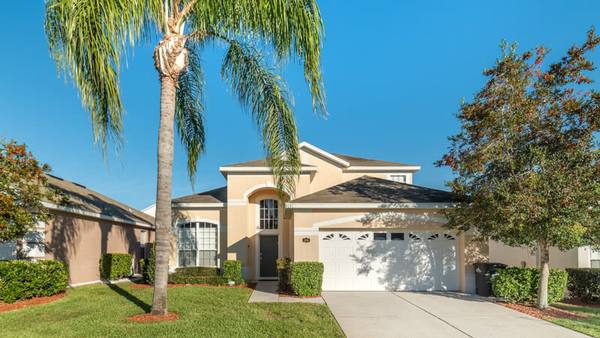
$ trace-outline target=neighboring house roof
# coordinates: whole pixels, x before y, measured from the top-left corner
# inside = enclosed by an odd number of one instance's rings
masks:
[[[373,203],[390,204],[413,203],[449,203],[453,201],[453,196],[451,192],[413,185],[369,176],[363,176],[322,190],[290,201],[293,205],[305,203],[354,203],[369,204]]]
[[[46,174],[47,178],[48,186],[60,193],[66,198],[59,203],[47,202],[46,204],[48,208],[63,211],[77,213],[93,217],[99,217],[103,219],[111,219],[122,222],[143,225],[153,225],[155,221],[153,217],[90,189],[80,184],[68,181],[56,176]]]
[[[177,198],[172,200],[173,203],[227,203],[227,186],[222,187],[195,194],[185,196]]]

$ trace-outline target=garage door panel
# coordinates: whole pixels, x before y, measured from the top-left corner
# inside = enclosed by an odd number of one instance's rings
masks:
[[[423,232],[405,232],[403,241],[401,236],[396,236],[394,241],[388,233],[386,240],[374,240],[373,232],[336,232],[334,236],[329,233],[320,235],[320,258],[325,267],[323,289],[329,290],[458,290],[458,276],[456,247],[457,243],[454,237],[441,232],[437,233]]]

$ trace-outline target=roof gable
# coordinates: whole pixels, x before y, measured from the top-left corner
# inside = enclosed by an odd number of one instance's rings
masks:
[[[222,187],[194,194],[180,197],[172,200],[173,203],[226,203],[227,199],[227,186]]]

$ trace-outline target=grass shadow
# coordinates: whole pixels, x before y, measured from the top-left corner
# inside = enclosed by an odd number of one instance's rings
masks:
[[[150,312],[151,309],[151,305],[145,302],[132,294],[123,288],[115,284],[110,284],[109,282],[108,287],[113,291],[134,304],[144,311],[146,313]]]

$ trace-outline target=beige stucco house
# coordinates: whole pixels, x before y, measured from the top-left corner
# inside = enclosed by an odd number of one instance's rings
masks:
[[[595,250],[589,246],[580,247],[565,251],[561,251],[557,248],[551,248],[550,253],[550,260],[549,265],[554,268],[600,268],[600,251]],[[489,257],[490,261],[503,263],[510,266],[537,267],[539,264],[539,256],[536,250],[528,248],[514,247],[510,247],[500,242],[489,240]]]
[[[413,175],[420,170],[419,166],[331,153],[303,141],[300,145],[302,165],[295,194],[282,201],[275,187],[270,168],[264,159],[224,166],[219,169],[226,179],[227,186],[196,194],[175,198],[173,202],[175,217],[173,230],[171,268],[186,266],[219,266],[227,259],[241,260],[245,277],[249,280],[276,279],[275,260],[279,257],[288,257],[296,261],[322,261],[325,267],[323,289],[328,290],[449,290],[472,291],[474,287],[474,272],[471,263],[488,259],[487,243],[474,242],[471,235],[441,228],[446,221],[439,211],[452,205],[452,194],[444,191],[413,185]]]
[[[52,215],[51,220],[39,224],[35,230],[26,234],[22,243],[24,255],[31,260],[54,259],[67,263],[69,270],[69,285],[74,286],[100,282],[99,269],[99,260],[103,253],[128,253],[132,255],[132,267],[135,272],[138,260],[144,256],[146,243],[152,242],[154,235],[153,217],[79,184],[55,176],[47,175],[48,186],[65,197],[59,204],[52,202],[43,202]],[[14,259],[16,252],[16,242],[0,243],[0,259]]]

